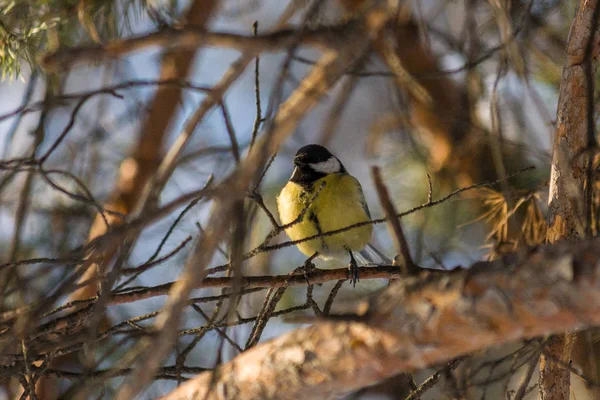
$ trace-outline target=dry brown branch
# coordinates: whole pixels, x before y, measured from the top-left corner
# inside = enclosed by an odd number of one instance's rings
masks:
[[[101,94],[110,94],[115,95],[120,91],[139,87],[154,86],[171,86],[176,88],[187,89],[203,92],[210,92],[210,88],[203,86],[196,85],[179,78],[169,78],[165,80],[146,80],[142,79],[125,81],[114,85],[105,86],[99,89],[63,94],[52,97],[52,101],[57,103],[56,107],[65,105],[74,100],[82,101],[87,98]],[[44,101],[40,101],[22,105],[10,111],[0,115],[0,122],[19,115],[24,115],[42,110],[45,103]],[[33,159],[27,158],[19,158],[21,159],[3,160],[0,164],[3,168],[9,168],[11,164],[20,164],[34,161]]]
[[[213,399],[245,399],[332,398],[372,384],[399,373],[421,368],[487,347],[510,341],[589,327],[600,323],[600,239],[575,244],[565,243],[532,250],[491,262],[483,262],[473,265],[470,270],[456,271],[424,281],[410,278],[395,282],[383,292],[356,305],[356,315],[339,316],[334,320],[322,320],[307,328],[302,328],[256,347],[220,367],[214,373],[203,373],[163,398],[167,400],[198,398]]]
[[[600,8],[596,0],[582,0],[573,19],[568,39],[559,95],[551,169],[547,239],[551,243],[561,239],[576,240],[590,235],[592,222],[590,217],[591,179],[591,158],[596,146],[596,139],[594,131],[594,92],[593,88],[595,61],[600,51],[600,37],[597,27]],[[567,400],[570,396],[570,372],[543,354],[540,360],[540,399],[545,400]],[[568,334],[553,339],[547,352],[568,363],[577,335]]]
[[[286,29],[259,35],[248,36],[229,33],[210,32],[195,26],[189,26],[179,29],[172,29],[127,39],[119,40],[103,45],[59,50],[44,57],[43,62],[46,68],[54,70],[61,67],[73,65],[78,62],[92,62],[108,58],[119,57],[154,46],[184,49],[193,49],[203,46],[209,46],[235,49],[254,55],[267,51],[276,51],[287,48],[297,41],[303,45],[313,46],[324,50],[334,49],[348,40],[353,39],[357,32],[357,26],[353,22],[338,26],[326,27],[304,30],[300,35],[296,29]]]
[[[461,356],[451,361],[443,368],[437,371],[423,382],[423,383],[408,396],[407,396],[405,400],[419,400],[424,393],[435,385],[437,382],[444,374],[449,373],[456,369],[469,356]]]
[[[294,275],[247,276],[241,278],[240,285],[242,289],[266,288],[277,288],[293,286],[305,286],[307,277],[311,284],[315,284],[333,281],[349,279],[348,274],[348,267],[343,268],[331,269],[324,270],[318,269],[313,269],[307,276],[301,273]],[[137,289],[127,292],[114,295],[110,301],[111,305],[123,304],[146,299],[158,296],[167,295],[174,283],[174,281],[157,286]],[[361,279],[387,279],[398,278],[402,276],[398,267],[392,266],[378,266],[376,267],[366,267],[360,268]],[[196,288],[226,288],[231,287],[233,278],[228,277],[210,278],[206,277],[202,281]]]
[[[523,400],[523,399],[530,389],[529,384],[534,373],[540,356],[536,353],[531,359],[527,367],[526,371],[517,390],[514,395],[513,399],[516,400]]]

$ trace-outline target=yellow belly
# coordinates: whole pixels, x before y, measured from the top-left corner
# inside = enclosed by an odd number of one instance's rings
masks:
[[[324,182],[324,186],[305,213],[303,219],[286,230],[286,234],[294,241],[313,236],[317,234],[344,228],[350,225],[366,221],[370,219],[362,205],[362,190],[358,181],[352,176],[345,174],[332,174],[313,182],[313,188],[318,188]],[[308,256],[312,256],[316,251],[324,258],[346,255],[347,250],[357,251],[362,250],[371,239],[373,225],[369,224],[340,233],[300,243],[297,246],[301,252]],[[288,224],[296,220],[311,198],[311,194],[307,193],[300,185],[289,181],[280,194],[277,200],[281,224]]]

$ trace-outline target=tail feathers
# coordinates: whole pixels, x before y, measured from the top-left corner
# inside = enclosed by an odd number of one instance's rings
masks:
[[[354,254],[358,262],[365,265],[381,265],[379,264],[387,265],[391,265],[393,261],[371,244],[367,244],[364,249]]]

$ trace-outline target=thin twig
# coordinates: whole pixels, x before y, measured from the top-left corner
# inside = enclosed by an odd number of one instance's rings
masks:
[[[241,289],[272,288],[280,288],[292,286],[306,286],[306,279],[304,274],[295,274],[293,275],[279,275],[251,276],[241,277]],[[110,304],[114,305],[134,302],[154,297],[166,295],[175,282],[170,282],[161,285],[142,288],[116,294],[111,297]],[[404,276],[396,266],[376,266],[372,267],[360,267],[361,280],[376,279],[392,279]],[[332,281],[346,280],[348,276],[348,269],[347,268],[327,269],[328,270],[315,269],[311,270],[309,275],[311,284],[322,283]],[[226,277],[222,277],[214,278],[206,277],[197,288],[221,288],[230,287],[232,283],[232,278]],[[434,273],[439,270],[426,270],[430,273]]]
[[[345,281],[346,280],[338,280],[332,289],[324,305],[323,310],[323,314],[327,316],[330,312],[334,301],[340,289]]]
[[[402,255],[404,262],[402,266],[403,272],[406,274],[414,273],[419,269],[413,261],[407,241],[398,218],[394,218],[397,213],[389,195],[387,188],[383,182],[379,168],[374,165],[371,170],[376,190],[383,208],[385,212],[389,227],[395,239],[397,252]]]
[[[260,94],[260,57],[257,55],[255,59],[254,83],[255,89],[255,95],[256,115],[251,136],[251,141],[249,147],[251,150],[255,142],[262,119],[261,99]],[[253,22],[253,32],[254,36],[258,36],[258,21]]]
[[[432,181],[431,177],[429,173],[427,173],[428,184],[428,188],[427,203],[431,203],[433,199],[433,188]]]
[[[236,135],[231,118],[225,103],[222,99],[219,104],[222,114],[224,121],[225,126],[228,133],[231,144],[231,150],[236,164],[239,164],[241,158],[240,153],[239,146]]]
[[[446,372],[450,372],[454,370],[465,360],[470,356],[462,356],[451,361],[443,368],[437,371],[431,376],[424,381],[419,387],[408,395],[405,400],[419,400],[423,394],[435,385],[439,380]]]
[[[527,369],[524,375],[523,375],[521,383],[512,400],[522,400],[527,392],[529,383],[530,382],[537,365],[540,353],[536,352],[532,357],[530,361],[527,366]]]
[[[66,94],[62,94],[58,96],[54,96],[45,101],[40,101],[27,105],[23,105],[9,112],[0,115],[0,122],[8,118],[39,111],[49,102],[53,102],[53,106],[58,106],[63,105],[73,100],[86,98],[97,94],[108,93],[115,93],[120,90],[126,90],[148,86],[171,86],[203,92],[210,93],[211,89],[210,87],[196,85],[192,83],[179,79],[167,79],[165,80],[132,80],[101,88],[83,92]]]

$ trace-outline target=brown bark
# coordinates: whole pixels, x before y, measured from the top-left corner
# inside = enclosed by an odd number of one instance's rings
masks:
[[[561,399],[570,399],[570,371],[566,370],[549,359],[545,354],[540,357],[539,368],[540,396],[540,400]],[[564,363],[569,364],[575,338],[575,334],[567,334],[553,337],[546,349],[546,354],[559,357],[560,361]]]
[[[589,206],[588,202],[590,157],[595,141],[592,116],[593,110],[593,98],[594,63],[599,51],[599,37],[597,33],[597,0],[581,0],[573,20],[568,38],[559,96],[555,139],[553,149],[549,196],[549,220],[547,234],[547,241],[552,242],[562,239],[575,240],[584,238],[590,231]],[[539,384],[541,400],[568,400],[570,396],[570,372],[550,359],[555,358],[568,363],[575,343],[578,339],[576,334],[570,333],[563,336],[555,338],[547,350],[548,356],[543,354],[540,359]]]
[[[590,145],[595,140],[588,124],[588,89],[589,83],[585,68],[586,57],[591,57],[595,60],[600,49],[599,36],[593,32],[595,26],[593,22],[597,0],[582,0],[574,17],[568,39],[558,102],[556,131],[553,149],[550,185],[548,241],[553,242],[564,238],[573,240],[585,237],[588,224],[586,220],[586,183]]]
[[[209,400],[220,399],[289,399],[332,398],[381,381],[400,372],[415,370],[454,358],[461,355],[510,341],[580,329],[600,324],[600,240],[595,240],[574,244],[566,242],[513,255],[491,262],[477,263],[467,270],[454,271],[430,277],[409,277],[394,282],[385,291],[355,305],[355,314],[337,317],[332,320],[318,320],[310,327],[298,329],[271,341],[259,345],[218,368],[215,372],[200,374],[166,396],[164,400],[201,398]]]

